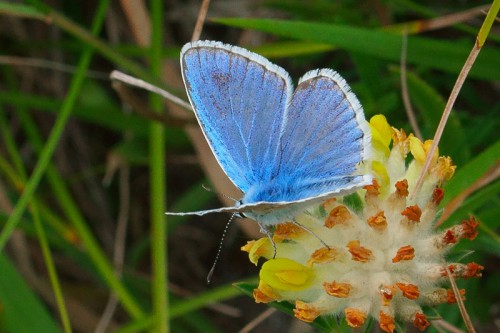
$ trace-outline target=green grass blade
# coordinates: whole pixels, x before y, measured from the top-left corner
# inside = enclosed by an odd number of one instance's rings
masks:
[[[30,205],[35,227],[44,259],[59,311],[63,328],[66,333],[72,332],[71,326],[60,283],[58,278],[45,232],[35,200],[33,200]],[[24,183],[27,177],[25,169],[22,160],[5,119],[3,111],[0,108],[0,128],[9,152]]]
[[[311,323],[308,323],[319,332],[335,332],[339,330],[331,330],[332,324],[329,320],[335,320],[331,318],[327,318],[319,317]],[[267,305],[287,314],[294,317],[294,311],[295,305],[287,301],[283,301],[281,302],[273,302],[267,303]],[[242,292],[248,296],[253,297],[253,291],[258,285],[254,283],[243,282],[235,283],[235,287],[241,292]]]
[[[394,62],[400,63],[402,43],[402,37],[395,34],[373,29],[334,24],[264,19],[221,18],[214,21],[230,26],[253,29],[269,33],[278,36],[312,42],[331,44],[343,49],[369,55]],[[408,36],[407,60],[408,64],[420,65],[456,74],[459,73],[470,51],[470,44],[443,40],[435,40],[428,38]],[[492,66],[500,57],[500,51],[496,48],[490,48],[482,51],[469,75],[474,78],[489,79],[500,77],[500,66]]]
[[[478,47],[482,47],[484,44],[489,34],[491,28],[493,24],[497,18],[498,13],[500,9],[500,0],[494,0],[492,5],[489,10],[481,28],[478,34],[477,40],[478,46]]]
[[[497,197],[498,193],[500,193],[500,182],[498,181],[482,188],[473,194],[466,200],[462,203],[458,209],[454,212],[450,216],[447,220],[451,223],[458,223],[462,219],[467,218],[469,214],[475,214],[481,207],[494,205],[494,201]],[[481,223],[480,227],[484,225]]]
[[[14,3],[1,1],[0,4],[0,15],[4,15],[21,17],[28,18],[43,20],[47,17],[44,14],[35,8],[31,6],[23,4]]]
[[[20,220],[28,204],[32,198],[41,179],[50,163],[51,158],[68,120],[81,88],[85,76],[85,72],[89,65],[92,57],[93,51],[91,47],[87,46],[79,61],[77,70],[72,80],[67,94],[53,128],[45,145],[41,153],[38,161],[21,197],[17,203],[10,217],[0,235],[0,251],[2,250],[14,229]],[[94,257],[99,258],[95,263],[108,282],[113,286],[124,306],[134,318],[142,316],[142,312],[135,302],[115,277],[113,271],[105,259],[104,255]],[[101,28],[109,2],[109,0],[100,3],[92,28],[92,33],[95,35]],[[97,246],[87,249],[88,251],[99,252]]]
[[[172,304],[170,311],[170,319],[174,318],[188,314],[188,313],[199,309],[205,306],[214,302],[218,302],[235,297],[236,296],[241,295],[241,292],[232,285],[228,285],[216,288],[215,288],[203,293],[201,293],[188,299],[180,301],[176,303]]]
[[[45,263],[56,301],[59,311],[64,332],[71,333],[72,331],[69,317],[65,303],[63,294],[54,263],[48,242],[36,203],[32,203],[30,206],[34,221],[35,227]]]
[[[54,333],[61,332],[59,327],[53,320],[51,315],[29,287],[25,284],[23,278],[16,270],[10,261],[2,254],[0,254],[0,302],[2,305],[2,322],[0,328],[1,332],[19,333],[32,332],[49,332]]]
[[[152,282],[152,298],[154,322],[153,330],[158,333],[165,333],[170,332],[169,318],[169,301],[167,288],[168,282],[167,278],[168,274],[166,222],[165,208],[166,206],[166,183],[165,148],[164,129],[162,124],[152,122],[150,126],[150,192],[151,204],[150,208],[151,224],[151,241],[152,269],[153,273]],[[163,58],[162,54],[164,21],[163,23],[163,0],[153,0],[151,4],[152,32],[151,39],[151,52],[150,57],[152,73],[160,73],[162,70]],[[159,113],[163,112],[163,99],[159,96],[155,94],[150,94],[150,105],[152,110]]]
[[[266,44],[260,45],[250,49],[253,51],[266,57],[273,58],[291,57],[319,53],[333,50],[335,47],[330,44],[320,43],[316,43],[304,41],[281,41],[279,42],[275,42],[271,44]]]
[[[139,136],[147,138],[149,131],[149,120],[136,114],[127,114],[122,112],[110,96],[105,93],[104,89],[95,84],[87,81],[82,88],[78,103],[72,113],[73,117],[119,132],[130,131]],[[18,91],[9,90],[7,91],[0,91],[0,104],[10,105],[14,107],[34,108],[40,111],[56,114],[62,105],[58,100],[44,96],[21,93]],[[173,127],[169,127],[165,134],[165,140],[168,148],[176,148],[189,146],[189,142],[184,132],[181,128]]]
[[[48,165],[66,124],[70,115],[84,78],[85,71],[88,67],[93,53],[91,48],[88,47],[80,59],[77,72],[72,81],[66,99],[62,106],[61,111],[58,117],[40,157],[27,185],[22,195],[6,225],[0,235],[0,251],[2,250],[18,222],[21,218],[39,183]],[[102,11],[102,15],[97,17],[101,20],[95,20],[94,31],[96,34],[102,25],[105,11]]]

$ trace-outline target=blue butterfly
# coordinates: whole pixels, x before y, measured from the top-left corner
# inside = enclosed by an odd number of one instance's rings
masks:
[[[256,220],[264,231],[278,223],[292,220],[297,213],[314,204],[333,196],[348,194],[372,183],[372,175],[360,173],[359,167],[371,152],[370,131],[359,102],[344,79],[332,69],[321,69],[308,72],[301,78],[295,91],[289,74],[283,69],[259,55],[242,48],[213,41],[196,41],[183,46],[180,57],[183,78],[189,99],[202,130],[218,162],[231,180],[244,194],[241,200],[231,207],[184,213],[166,213],[173,215],[205,214],[215,212],[234,212]]]

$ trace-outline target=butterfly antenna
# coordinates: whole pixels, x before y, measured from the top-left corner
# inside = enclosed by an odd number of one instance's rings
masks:
[[[223,194],[219,192],[215,191],[212,189],[202,184],[202,188],[209,192],[215,193],[216,195],[221,196],[228,199],[232,200],[236,203],[238,203],[240,201],[236,199],[225,194]]]
[[[237,215],[237,213],[233,213],[226,225],[223,231],[220,243],[212,266],[208,274],[207,275],[207,284],[211,284],[211,279],[215,269],[216,265],[217,264],[222,250],[223,244],[223,242],[225,238],[230,225],[234,220]]]
[[[298,226],[309,233],[320,241],[326,248],[330,249],[330,247],[317,235],[310,229],[294,220],[292,220],[292,223]]]

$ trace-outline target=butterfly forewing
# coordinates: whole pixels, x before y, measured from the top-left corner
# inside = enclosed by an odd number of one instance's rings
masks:
[[[181,52],[182,73],[189,98],[205,135],[217,159],[226,173],[236,186],[245,192],[254,184],[268,179],[275,170],[279,138],[282,130],[284,113],[288,101],[291,96],[291,85],[289,75],[281,68],[272,64],[264,58],[240,48],[216,42],[199,41],[187,44]]]

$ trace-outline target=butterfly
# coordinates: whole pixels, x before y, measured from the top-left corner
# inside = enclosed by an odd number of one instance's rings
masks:
[[[229,178],[245,194],[234,206],[194,212],[166,213],[170,215],[201,215],[218,212],[233,212],[253,219],[258,222],[264,232],[274,225],[293,219],[295,215],[310,206],[333,196],[348,194],[372,183],[372,175],[360,172],[360,167],[371,153],[371,133],[359,102],[344,79],[335,71],[328,69],[320,69],[307,72],[299,81],[294,91],[291,78],[285,70],[259,55],[242,48],[215,41],[197,41],[185,44],[180,55],[182,74],[188,97],[203,132],[218,162]]]

